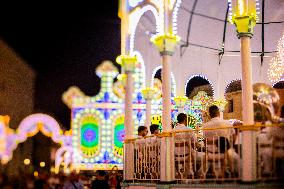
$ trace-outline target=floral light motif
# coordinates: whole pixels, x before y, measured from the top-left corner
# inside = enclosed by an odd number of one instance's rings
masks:
[[[271,82],[276,82],[280,80],[284,72],[284,66],[280,60],[278,56],[274,57],[273,57],[270,62],[268,72],[268,77]]]
[[[194,102],[195,101],[199,101],[201,104],[201,108],[204,110],[206,110],[209,105],[211,104],[212,100],[212,98],[206,94],[207,93],[203,91],[199,91],[197,95],[193,97]]]
[[[227,103],[226,99],[220,98],[221,99],[217,99],[212,102],[212,104],[217,106],[220,110],[221,111],[223,112],[225,108],[225,106],[226,106],[228,102]]]
[[[268,72],[267,72],[269,80],[272,82],[277,82],[280,80],[284,73],[284,33],[283,36],[278,40],[277,51],[276,56],[271,59],[269,66]]]

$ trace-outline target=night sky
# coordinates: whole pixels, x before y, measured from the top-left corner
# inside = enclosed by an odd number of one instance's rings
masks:
[[[52,116],[66,128],[69,129],[70,125],[70,110],[61,100],[62,93],[67,90],[69,86],[76,85],[87,95],[94,96],[100,91],[100,81],[95,72],[95,68],[104,60],[110,60],[115,63],[115,58],[120,54],[120,20],[117,15],[118,5],[118,0],[105,0],[103,1],[92,1],[92,3],[88,3],[81,1],[74,3],[67,1],[60,5],[56,3],[33,2],[33,4],[14,2],[9,5],[0,3],[0,37],[14,49],[37,73],[34,98],[35,98],[35,112],[39,112],[46,113]],[[101,2],[95,6],[94,2]]]

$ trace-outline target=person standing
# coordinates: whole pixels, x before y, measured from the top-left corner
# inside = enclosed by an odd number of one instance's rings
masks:
[[[69,180],[65,181],[64,186],[63,184],[63,189],[84,189],[84,185],[83,184],[79,179],[79,175],[74,172],[73,171],[70,175]]]
[[[106,174],[106,172],[102,170],[98,170],[97,173],[96,179],[93,181],[92,181],[91,185],[91,189],[110,189],[109,185],[105,178]]]

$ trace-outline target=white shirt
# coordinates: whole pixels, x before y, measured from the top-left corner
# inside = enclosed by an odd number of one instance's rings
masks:
[[[219,117],[214,117],[209,121],[204,124],[203,124],[202,128],[205,129],[210,129],[219,128],[214,130],[203,130],[203,133],[204,135],[207,139],[206,145],[209,152],[213,152],[213,153],[218,151],[217,148],[217,143],[216,143],[215,139],[216,139],[219,137],[225,137],[231,141],[230,139],[232,139],[232,136],[235,132],[233,127],[229,120],[225,120]],[[227,129],[222,129],[227,127],[232,127]],[[211,142],[215,141],[214,143]]]
[[[209,121],[204,124],[203,124],[202,128],[205,129],[210,129],[226,127],[232,127],[229,129],[224,129],[208,130],[204,130],[203,132],[205,137],[218,137],[222,136],[228,138],[229,140],[231,136],[236,133],[235,132],[234,129],[232,125],[229,121],[230,120],[225,120],[219,117],[214,117]]]
[[[175,155],[178,156],[189,155],[189,145],[191,145],[191,142],[194,141],[194,133],[192,132],[180,132],[175,135]],[[187,131],[192,130],[192,129],[188,127],[183,124],[179,124],[179,122],[173,130],[174,131]],[[181,147],[178,147],[179,146]]]
[[[156,137],[158,136],[154,136],[152,137],[146,138],[146,143],[148,156],[153,159],[159,158],[160,148],[160,138]]]

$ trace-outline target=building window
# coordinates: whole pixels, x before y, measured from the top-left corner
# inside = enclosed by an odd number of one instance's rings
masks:
[[[228,101],[228,105],[229,109],[228,108],[228,113],[232,113],[234,110],[234,108],[233,99]]]

